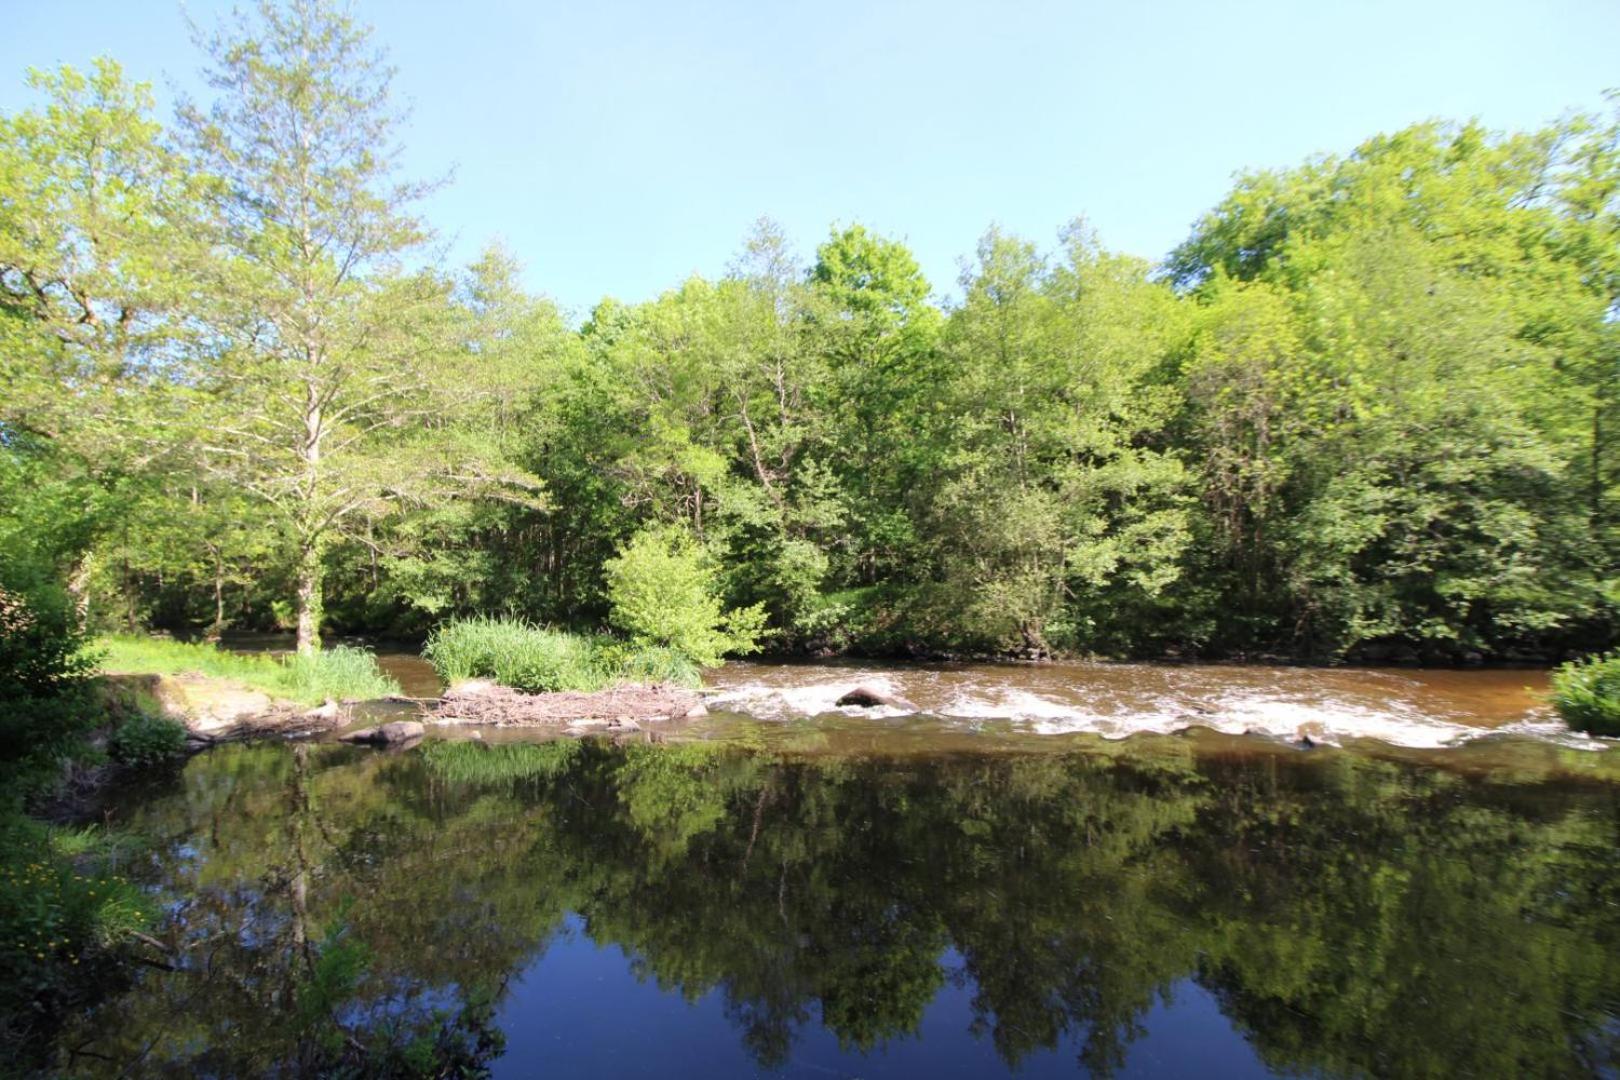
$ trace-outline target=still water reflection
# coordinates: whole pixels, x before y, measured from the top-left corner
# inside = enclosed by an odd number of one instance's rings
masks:
[[[178,971],[151,970],[63,1031],[63,1072],[87,1075],[322,1071],[358,1061],[448,1061],[509,1076],[688,1076],[1409,1075],[1540,1076],[1603,1073],[1620,1065],[1620,785],[1558,769],[1472,774],[1333,751],[1235,750],[1152,736],[1063,752],[884,756],[803,755],[702,742],[669,745],[432,743],[397,756],[342,746],[230,745],[195,758],[171,781],[124,797],[116,818],[155,840],[144,877],[168,903]]]

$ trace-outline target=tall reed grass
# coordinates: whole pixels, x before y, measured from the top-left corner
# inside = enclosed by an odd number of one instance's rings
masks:
[[[528,692],[593,691],[623,683],[671,683],[695,687],[701,682],[698,666],[676,651],[656,646],[641,646],[607,637],[584,635],[542,627],[514,618],[476,617],[449,621],[435,630],[422,652],[447,684],[481,677]]]

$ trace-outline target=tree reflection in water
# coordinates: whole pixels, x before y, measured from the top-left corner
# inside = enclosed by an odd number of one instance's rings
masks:
[[[473,1072],[501,1051],[492,1017],[513,975],[531,967],[574,912],[591,941],[623,949],[638,976],[691,1000],[716,991],[739,1038],[761,1067],[781,1064],[808,1025],[822,1024],[846,1051],[863,1052],[916,1033],[926,1007],[951,980],[970,992],[974,1028],[1009,1066],[1060,1043],[1079,1046],[1080,1066],[1101,1074],[1119,1067],[1153,1005],[1186,978],[1205,988],[1270,1069],[1346,1075],[1556,1075],[1615,1068],[1620,1010],[1620,787],[1565,778],[1492,779],[1353,756],[1208,753],[1165,739],[1107,751],[866,759],[791,756],[699,743],[672,745],[438,743],[393,757],[344,747],[229,746],[194,759],[168,789],[130,795],[122,820],[157,840],[149,880],[170,901],[179,971],[144,971],[133,988],[64,1023],[61,1068],[80,1073],[181,1070],[242,1074],[345,1067],[401,1071],[429,1062]]]

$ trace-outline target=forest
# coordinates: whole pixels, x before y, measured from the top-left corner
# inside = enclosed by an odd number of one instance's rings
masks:
[[[1531,131],[1495,132],[1471,121],[1421,123],[1288,169],[1247,172],[1160,262],[1111,251],[1080,217],[1044,243],[989,227],[972,247],[955,288],[925,279],[905,243],[863,224],[838,223],[807,253],[762,219],[721,274],[675,282],[658,297],[569,313],[525,286],[518,254],[494,245],[469,266],[446,266],[419,206],[436,181],[399,175],[398,147],[409,129],[367,28],[319,4],[271,5],[198,40],[212,97],[158,117],[151,88],[110,60],[28,74],[38,104],[0,118],[0,581],[15,591],[57,583],[91,627],[200,635],[281,628],[312,650],[324,633],[419,638],[453,616],[502,615],[587,631],[606,625],[611,568],[631,551],[703,567],[727,609],[747,614],[769,652],[1467,662],[1558,659],[1614,643],[1620,623],[1620,95]]]

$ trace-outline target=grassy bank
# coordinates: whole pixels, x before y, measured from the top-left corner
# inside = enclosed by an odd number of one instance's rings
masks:
[[[401,692],[398,683],[379,669],[375,657],[367,650],[339,645],[312,655],[273,656],[236,654],[207,643],[186,643],[147,637],[120,635],[98,638],[91,648],[99,657],[100,670],[110,673],[174,675],[193,673],[235,681],[275,697],[302,704],[316,705],[327,699],[344,700],[372,699]]]
[[[422,652],[447,684],[474,678],[486,678],[517,689],[532,692],[573,690],[590,692],[625,683],[667,683],[695,687],[701,683],[699,667],[680,652],[662,646],[638,645],[605,636],[584,635],[535,626],[519,619],[482,617],[451,621],[436,630]]]

